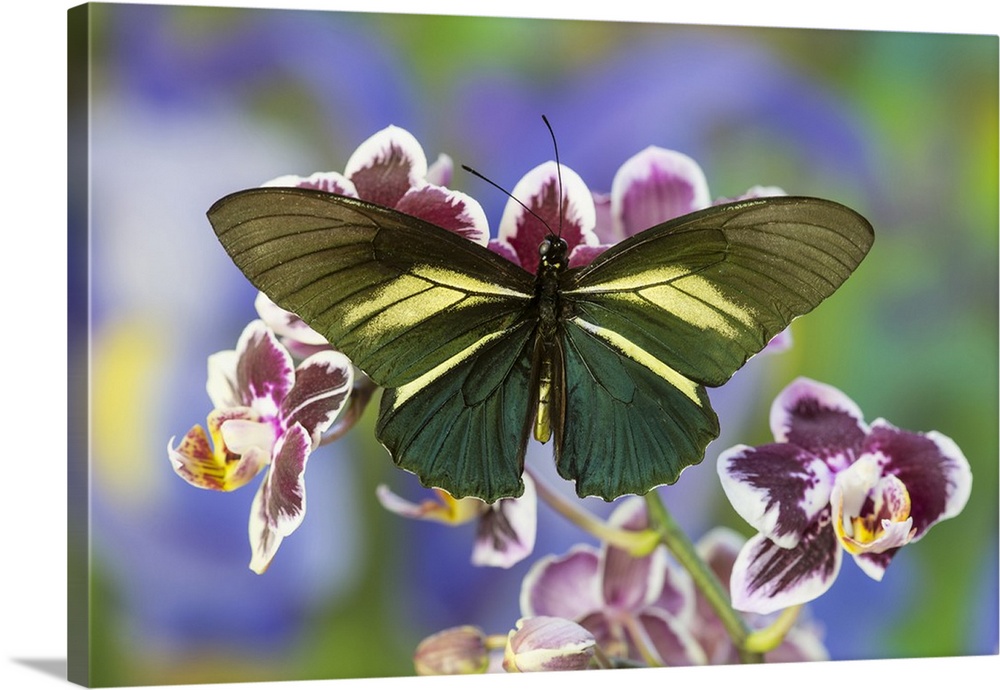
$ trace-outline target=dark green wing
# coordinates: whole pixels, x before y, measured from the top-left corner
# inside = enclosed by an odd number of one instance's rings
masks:
[[[812,310],[847,279],[867,253],[873,242],[873,229],[861,215],[833,201],[797,197],[773,197],[716,206],[653,227],[610,248],[585,267],[565,274],[561,284],[563,298],[572,303],[576,318],[615,333],[689,379],[708,386],[719,386],[796,317]]]
[[[526,319],[518,325],[492,338],[485,339],[453,361],[448,361],[409,384],[384,392],[376,432],[377,437],[392,453],[398,465],[416,474],[425,485],[444,488],[455,497],[473,495],[489,502],[505,497],[522,495],[523,462],[534,409],[530,390],[535,321]]]
[[[555,429],[556,462],[561,475],[577,482],[577,493],[612,499],[624,493],[644,493],[658,484],[675,482],[683,469],[702,460],[706,445],[718,435],[718,423],[703,386],[719,386],[797,316],[811,310],[843,283],[863,258],[874,240],[870,224],[856,213],[836,203],[819,199],[780,197],[717,206],[658,225],[609,249],[587,266],[563,275],[561,296],[567,306],[561,334],[564,368],[565,404],[560,427]]]
[[[296,314],[343,352],[379,385],[392,389],[407,383],[487,338],[517,324],[533,294],[533,277],[526,271],[473,242],[416,218],[352,198],[301,188],[258,188],[230,194],[214,204],[207,214],[223,247],[248,279],[281,307]]]
[[[557,374],[563,382],[564,401],[557,400],[556,405],[564,405],[561,425],[554,425],[556,463],[560,475],[576,482],[576,491],[581,496],[593,495],[612,500],[624,494],[642,494],[658,485],[675,482],[683,468],[701,460],[706,445],[719,434],[718,420],[710,405],[705,389],[641,353],[574,322],[564,324],[561,342],[563,373]]]
[[[376,434],[399,466],[415,473],[425,485],[443,488],[456,497],[475,495],[489,501],[522,494],[523,460],[530,420],[530,354],[536,319],[532,311],[533,276],[485,248],[435,226],[396,211],[349,198],[306,189],[259,188],[224,197],[208,213],[222,245],[251,282],[282,307],[300,316],[384,388]]]

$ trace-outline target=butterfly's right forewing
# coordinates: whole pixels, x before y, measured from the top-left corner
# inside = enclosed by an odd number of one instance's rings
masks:
[[[231,194],[217,202],[207,213],[221,243],[249,280],[281,307],[298,315],[381,386],[392,388],[403,385],[471,347],[483,338],[507,330],[519,319],[532,296],[533,280],[528,272],[464,238],[416,218],[355,199],[299,188],[259,188]]]

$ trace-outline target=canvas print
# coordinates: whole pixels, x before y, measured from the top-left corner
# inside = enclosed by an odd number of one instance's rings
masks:
[[[998,183],[997,36],[695,26],[643,23],[93,3],[70,9],[70,400],[90,415],[70,416],[69,680],[87,686],[138,685],[656,668],[669,681],[669,667],[997,655]]]

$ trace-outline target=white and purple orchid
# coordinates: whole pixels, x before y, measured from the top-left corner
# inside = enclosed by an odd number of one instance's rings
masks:
[[[739,650],[720,619],[703,594],[696,589],[695,613],[692,624],[692,631],[705,653],[709,664],[715,665],[740,663]],[[822,641],[820,628],[804,610],[785,634],[780,644],[764,654],[764,662],[777,663],[829,660],[829,654]],[[728,583],[738,554],[746,542],[745,538],[733,530],[723,527],[716,527],[701,537],[695,545],[696,553],[721,583]],[[763,630],[773,622],[775,615],[744,614],[743,618],[752,630]]]
[[[353,368],[345,355],[330,349],[315,353],[294,368],[290,354],[279,344],[273,332],[260,321],[252,321],[243,332],[235,350],[219,352],[209,358],[207,391],[215,409],[208,415],[208,434],[199,424],[191,428],[175,448],[173,437],[168,443],[168,455],[176,473],[195,487],[228,492],[245,485],[267,466],[268,470],[251,506],[249,533],[252,550],[251,570],[264,573],[282,540],[301,524],[306,508],[304,473],[308,458],[346,403],[352,388]]]
[[[537,502],[535,485],[530,475],[524,474],[524,493],[518,498],[501,499],[492,505],[473,497],[456,499],[443,490],[433,489],[433,496],[417,504],[397,495],[385,485],[379,485],[375,494],[384,508],[403,517],[433,521],[456,527],[477,520],[476,534],[471,559],[472,565],[509,568],[530,555],[534,548],[537,524]]]
[[[593,634],[603,654],[653,665],[690,665],[736,663],[740,656],[723,624],[704,596],[695,588],[689,574],[670,559],[662,545],[648,556],[635,557],[606,543],[599,549],[579,544],[562,557],[549,556],[535,563],[522,582],[521,609],[523,616],[552,616],[575,621]],[[745,540],[733,531],[720,528],[707,533],[696,545],[697,553],[721,581],[728,581],[735,558]],[[816,630],[807,620],[793,625],[781,645],[764,655],[767,662],[822,660],[829,658]],[[621,502],[608,523],[623,529],[645,529],[649,524],[643,499],[632,497]],[[747,618],[747,622],[756,629],[770,622],[761,616]]]
[[[577,545],[562,557],[548,556],[535,562],[523,580],[520,599],[522,617],[549,616],[574,621],[590,631],[606,655],[656,665],[693,665],[706,663],[706,656],[691,631],[695,604],[693,583],[687,573],[677,568],[669,567],[665,547],[659,547],[647,556],[636,558],[624,550],[605,543],[598,549],[586,544]],[[621,502],[609,519],[609,524],[620,529],[641,530],[649,527],[644,502],[641,498],[631,497]]]
[[[356,198],[390,208],[420,218],[485,246],[489,236],[487,220],[480,204],[468,195],[446,188],[451,178],[452,160],[443,154],[429,169],[425,153],[416,138],[406,130],[396,126],[389,126],[373,135],[359,146],[349,159],[344,172],[318,172],[306,177],[287,175],[268,181],[261,186],[310,188]]]
[[[772,404],[770,422],[776,443],[757,447],[737,446],[719,455],[718,469],[727,498],[742,517],[760,532],[745,544],[734,564],[730,586],[734,609],[764,614],[815,599],[829,589],[840,570],[843,551],[847,551],[866,574],[878,581],[900,546],[919,540],[933,524],[959,514],[969,498],[972,480],[969,463],[953,440],[937,432],[917,433],[901,430],[881,419],[867,425],[858,406],[839,389],[800,377],[783,390]]]
[[[514,188],[501,220],[497,239],[488,243],[491,249],[534,273],[538,264],[538,246],[548,232],[557,232],[569,245],[571,266],[585,265],[613,244],[652,226],[711,205],[705,175],[695,161],[681,153],[657,147],[649,147],[625,162],[615,174],[610,194],[592,193],[578,175],[564,164],[558,168],[553,160],[538,166],[525,175]],[[563,195],[561,204],[557,192],[561,183]]]

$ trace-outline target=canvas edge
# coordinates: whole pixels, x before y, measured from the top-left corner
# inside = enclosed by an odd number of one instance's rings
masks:
[[[91,675],[90,660],[90,519],[89,366],[91,350],[90,333],[89,248],[89,166],[91,17],[90,4],[68,8],[67,15],[67,259],[67,395],[67,501],[67,681],[89,687]]]

